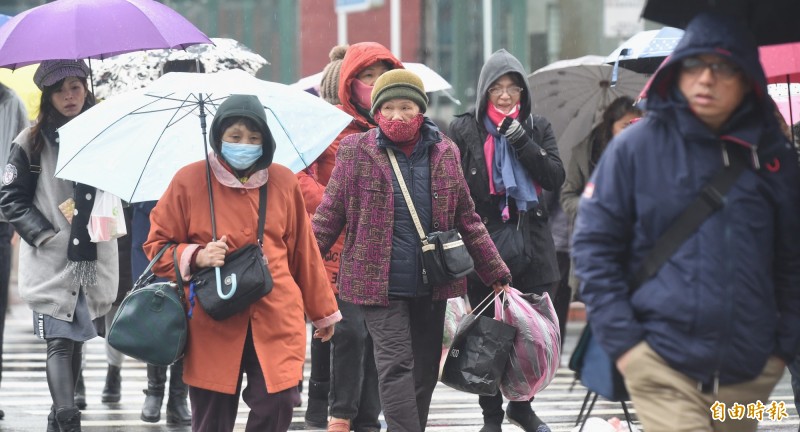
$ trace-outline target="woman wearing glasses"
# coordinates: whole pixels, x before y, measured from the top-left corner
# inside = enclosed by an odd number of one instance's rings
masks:
[[[451,136],[461,151],[462,168],[477,212],[490,233],[503,231],[520,239],[524,247],[511,257],[512,248],[503,248],[497,236],[493,236],[504,259],[511,269],[514,287],[523,292],[541,294],[547,291],[553,299],[560,279],[554,244],[548,224],[548,211],[541,198],[542,190],[558,191],[564,180],[565,174],[550,123],[545,119],[531,113],[532,104],[522,64],[508,52],[502,49],[493,54],[482,68],[478,83],[476,110],[459,116],[450,125]],[[530,432],[550,431],[547,425],[536,416],[528,401],[509,403],[505,414],[511,422]],[[502,394],[491,396],[480,396],[479,401],[483,410],[484,422],[483,432],[500,431],[504,416]],[[487,295],[491,289],[475,278],[468,282],[468,293],[472,304],[476,304]]]

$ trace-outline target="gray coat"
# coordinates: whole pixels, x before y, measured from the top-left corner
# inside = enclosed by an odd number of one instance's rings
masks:
[[[73,285],[71,275],[65,273],[67,266],[67,247],[70,234],[70,224],[57,206],[73,196],[73,183],[54,177],[58,151],[58,143],[46,142],[40,156],[41,172],[38,177],[31,175],[29,152],[33,143],[30,132],[33,128],[28,128],[15,139],[3,179],[3,185],[0,191],[0,206],[24,241],[20,243],[19,262],[19,294],[34,312],[45,314],[64,321],[72,321],[77,301],[77,289]],[[83,287],[92,319],[104,315],[109,311],[116,296],[118,280],[118,256],[116,240],[97,243],[97,286]]]
[[[590,134],[589,136],[574,147],[566,169],[566,179],[561,190],[560,203],[562,209],[568,218],[568,235],[571,240],[578,209],[581,195],[596,164],[591,161],[593,138],[594,134]],[[569,284],[574,293],[579,288],[580,282],[574,272],[574,265],[570,266]]]

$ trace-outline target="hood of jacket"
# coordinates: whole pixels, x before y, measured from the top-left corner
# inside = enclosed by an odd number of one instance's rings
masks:
[[[500,49],[492,54],[483,66],[479,78],[477,87],[476,112],[476,121],[482,124],[488,102],[487,92],[492,83],[502,76],[508,73],[513,73],[519,76],[521,85],[524,90],[520,96],[520,110],[519,119],[525,119],[531,114],[531,98],[527,79],[527,75],[523,66],[518,59],[504,49]]]
[[[351,100],[351,86],[353,81],[362,70],[376,62],[383,61],[391,69],[403,68],[402,63],[393,55],[389,49],[378,43],[374,42],[362,42],[351,45],[348,49],[342,62],[340,76],[340,83],[338,93],[342,108],[346,113],[354,117],[354,121],[363,131],[369,128],[369,119],[364,111],[358,110]]]
[[[250,95],[231,95],[219,106],[211,124],[210,139],[210,144],[215,153],[220,159],[225,160],[221,153],[221,139],[224,132],[221,128],[221,123],[225,118],[234,117],[246,117],[251,119],[260,126],[263,139],[263,153],[253,166],[252,171],[257,171],[267,168],[272,162],[276,147],[276,144],[267,123],[265,110],[261,102],[256,96]]]
[[[756,147],[760,144],[771,145],[781,145],[781,139],[760,140],[763,131],[779,131],[772,103],[767,93],[766,80],[759,58],[758,48],[754,39],[749,32],[742,30],[746,26],[730,17],[703,13],[693,19],[687,27],[684,35],[665,64],[661,66],[652,79],[647,92],[647,110],[657,115],[669,112],[678,112],[691,113],[688,103],[678,88],[678,79],[682,60],[688,57],[709,54],[720,56],[734,63],[741,69],[750,88],[741,104],[719,131],[720,135],[739,137],[738,143]],[[692,122],[699,126],[700,122]]]

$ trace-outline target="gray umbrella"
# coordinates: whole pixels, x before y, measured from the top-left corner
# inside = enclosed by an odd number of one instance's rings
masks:
[[[259,69],[270,62],[236,40],[224,38],[210,38],[215,45],[207,44],[192,45],[184,50],[152,50],[144,52],[136,52],[119,55],[92,64],[94,80],[94,93],[99,98],[107,98],[116,94],[144,87],[159,77],[162,73],[164,65],[171,61],[193,60],[201,64],[206,74],[231,69],[241,69],[255,76]]]

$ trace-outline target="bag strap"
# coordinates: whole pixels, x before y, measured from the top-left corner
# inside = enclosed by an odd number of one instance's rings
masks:
[[[423,229],[419,219],[417,213],[398,163],[394,152],[391,148],[387,148],[387,152],[390,160],[396,177],[414,223],[423,246],[423,250],[425,250],[428,243],[427,237]]]
[[[169,247],[175,243],[169,242],[168,241],[156,255],[149,263],[142,273],[132,286],[134,290],[144,285],[146,285],[156,276],[150,272],[152,268],[155,264],[164,254]]]
[[[657,239],[653,247],[641,266],[630,281],[631,293],[638,289],[640,285],[657,273],[662,266],[707,218],[725,205],[725,197],[737,179],[745,169],[745,160],[735,153],[730,159],[730,164],[717,171],[710,181],[706,184],[698,195]]]
[[[263,237],[264,233],[265,219],[267,203],[267,182],[259,188],[259,205],[258,216],[257,241],[260,247],[263,249]]]
[[[181,273],[177,256],[178,245],[176,244],[173,250],[173,257],[174,269],[176,277],[176,283],[180,292],[183,293],[183,281]]]

